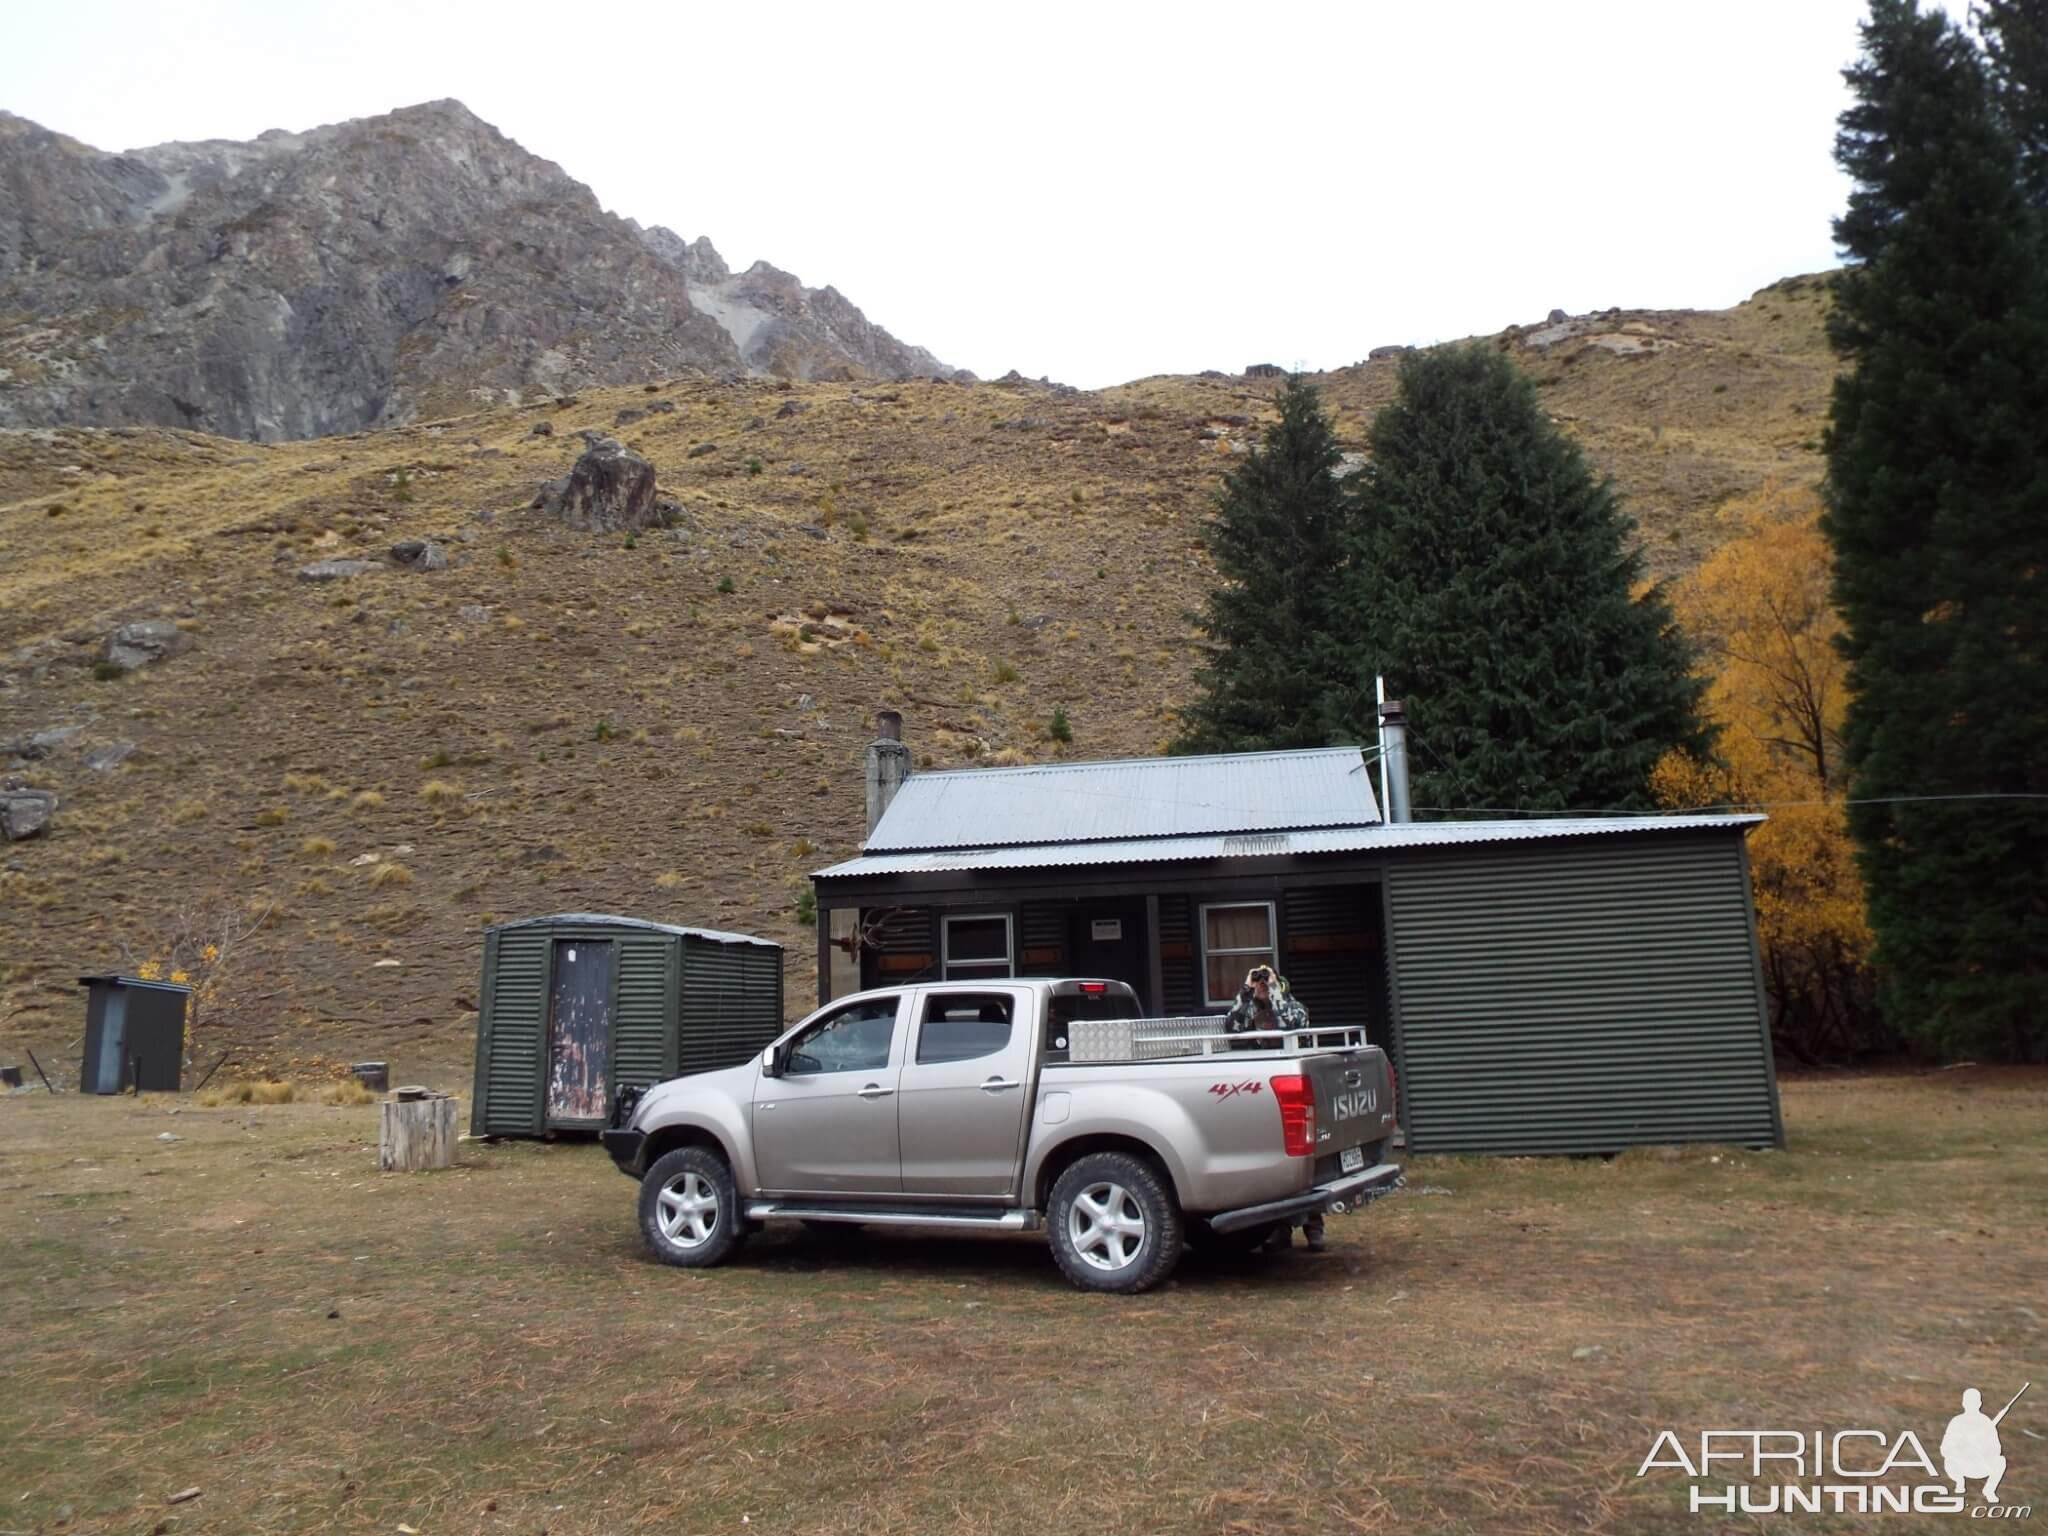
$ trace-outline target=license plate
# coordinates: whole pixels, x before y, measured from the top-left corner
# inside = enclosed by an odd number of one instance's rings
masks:
[[[1365,1162],[1363,1148],[1355,1146],[1343,1149],[1340,1155],[1340,1166],[1342,1172],[1355,1172],[1363,1169]]]

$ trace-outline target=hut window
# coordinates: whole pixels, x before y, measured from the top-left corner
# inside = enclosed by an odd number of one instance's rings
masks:
[[[1232,1004],[1246,972],[1257,965],[1277,966],[1275,908],[1271,902],[1206,905],[1200,908],[1205,966],[1206,1006],[1224,1009]]]
[[[1013,974],[1012,918],[1009,914],[945,916],[942,923],[943,977],[948,980],[1007,977]]]

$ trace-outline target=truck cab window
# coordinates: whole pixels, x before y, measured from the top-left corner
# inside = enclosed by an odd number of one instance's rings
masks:
[[[897,1009],[895,999],[882,999],[853,1004],[816,1022],[791,1043],[785,1070],[787,1075],[873,1070],[889,1065]]]
[[[1013,1000],[1005,993],[939,994],[927,998],[918,1038],[916,1061],[921,1064],[963,1061],[997,1053],[1008,1047],[1013,1023]]]

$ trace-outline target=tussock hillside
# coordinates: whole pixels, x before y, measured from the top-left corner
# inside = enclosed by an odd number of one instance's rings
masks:
[[[232,1016],[202,1021],[195,1048],[285,1070],[364,1053],[451,1067],[466,1056],[483,925],[504,916],[587,908],[760,932],[788,943],[791,1007],[812,994],[812,935],[795,917],[806,873],[858,846],[861,754],[875,707],[899,707],[922,765],[1144,754],[1164,745],[1196,664],[1188,614],[1211,578],[1196,532],[1217,474],[1258,430],[1272,382],[1205,376],[1150,379],[1099,394],[1002,384],[678,380],[368,433],[267,446],[152,428],[0,431],[0,772],[60,799],[46,831],[0,848],[0,1057],[23,1041],[75,1072],[82,974],[141,956],[181,908],[227,899],[267,919],[236,962]],[[1555,412],[1627,491],[1659,569],[1681,569],[1713,542],[1715,503],[1772,475],[1811,478],[1828,374],[1817,285],[1798,281],[1723,314],[1614,315],[1502,337],[1536,373]],[[568,471],[586,428],[615,434],[655,463],[676,525],[631,536],[572,531],[530,504],[539,485]],[[118,625],[171,620],[190,648],[128,673],[103,664],[103,641]],[[1351,446],[1391,387],[1393,363],[1378,359],[1326,379]],[[449,558],[443,570],[404,567],[387,553],[406,539],[432,539]],[[356,558],[373,564],[331,581],[305,579],[309,563]],[[1054,706],[1067,710],[1076,740],[1060,749],[1043,735]]]

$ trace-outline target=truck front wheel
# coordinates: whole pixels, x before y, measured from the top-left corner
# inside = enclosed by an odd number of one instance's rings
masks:
[[[1051,1246],[1060,1268],[1079,1289],[1102,1292],[1135,1293],[1150,1289],[1169,1277],[1179,1260],[1183,1241],[1183,1218],[1169,1186],[1152,1164],[1123,1152],[1099,1152],[1078,1159],[1060,1174],[1051,1191],[1049,1221]]]
[[[678,1149],[658,1158],[642,1180],[638,1213],[643,1234],[654,1255],[665,1263],[685,1267],[710,1267],[729,1258],[746,1236],[739,1218],[737,1193],[729,1167],[719,1153],[698,1145]]]

